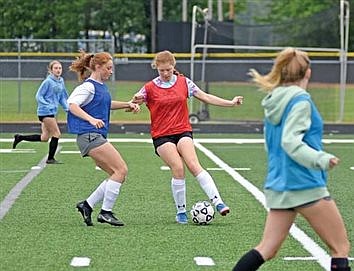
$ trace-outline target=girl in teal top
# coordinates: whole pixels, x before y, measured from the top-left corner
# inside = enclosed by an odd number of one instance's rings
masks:
[[[322,151],[322,141],[323,121],[310,96],[306,89],[311,76],[310,61],[305,52],[292,48],[287,48],[280,52],[277,57],[270,73],[264,76],[253,70],[249,71],[254,81],[262,89],[267,91],[268,95],[263,99],[262,104],[265,113],[264,128],[265,145],[268,157],[268,171],[265,182],[264,191],[267,205],[269,209],[262,240],[256,247],[243,255],[234,268],[233,271],[250,271],[257,270],[264,262],[273,258],[286,238],[297,214],[301,214],[309,223],[327,245],[331,254],[331,271],[350,271],[348,260],[348,255],[350,248],[346,230],[342,218],[334,201],[330,196],[326,186],[327,178],[326,171],[339,164],[339,159],[333,155]]]

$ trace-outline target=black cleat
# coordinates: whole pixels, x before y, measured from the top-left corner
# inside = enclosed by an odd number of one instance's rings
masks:
[[[49,159],[45,162],[48,164],[63,164],[63,162],[56,160],[53,158],[54,159]]]
[[[98,216],[97,219],[98,222],[103,223],[107,223],[113,226],[124,226],[124,223],[115,217],[113,213],[111,212],[106,212],[102,213],[102,211],[101,211]]]
[[[84,223],[85,222],[87,226],[93,226],[92,220],[91,218],[92,208],[84,201],[77,203],[76,207],[81,214],[84,219]]]
[[[15,149],[16,149],[17,144],[21,142],[23,140],[19,137],[21,137],[20,134],[15,134],[14,137],[13,145],[12,148]]]

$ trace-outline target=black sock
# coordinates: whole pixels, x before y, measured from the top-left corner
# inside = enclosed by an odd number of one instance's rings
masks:
[[[84,202],[85,207],[89,208],[92,212],[92,207],[90,206],[86,200]]]
[[[349,271],[352,269],[349,267],[349,263],[348,258],[332,258],[331,261],[331,271]]]
[[[59,138],[53,137],[52,137],[49,145],[49,149],[48,160],[53,159],[54,159],[54,156],[57,149],[58,143]]]
[[[22,140],[35,142],[36,141],[41,141],[41,135],[39,134],[35,134],[31,135],[19,135],[19,138],[22,142]]]
[[[254,271],[256,270],[265,262],[263,258],[259,252],[257,250],[253,249],[251,250],[242,256],[233,269],[233,271]]]

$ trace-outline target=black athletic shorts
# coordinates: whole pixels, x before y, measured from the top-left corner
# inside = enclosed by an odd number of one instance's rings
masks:
[[[177,144],[181,138],[185,137],[189,137],[193,139],[193,133],[189,131],[188,132],[184,132],[180,134],[169,135],[156,138],[153,138],[153,144],[155,149],[155,153],[158,155],[157,150],[157,148],[165,143],[170,142],[176,145],[178,145]]]
[[[283,209],[271,208],[273,210],[278,210],[295,211],[296,209],[297,208],[302,208],[306,207],[305,208],[313,205],[319,201],[323,199],[324,200],[328,201],[332,200],[331,196],[327,196],[323,197],[323,198],[308,202],[292,208]]]
[[[43,119],[47,117],[51,118],[55,118],[55,115],[46,115],[44,116],[38,116],[39,121],[43,122]]]

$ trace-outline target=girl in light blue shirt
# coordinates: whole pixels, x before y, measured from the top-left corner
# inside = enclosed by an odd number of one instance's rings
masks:
[[[59,103],[65,111],[68,112],[68,106],[67,101],[68,95],[65,86],[64,79],[61,77],[62,73],[62,66],[60,62],[56,60],[49,63],[48,70],[49,75],[47,77],[41,84],[36,95],[37,105],[37,114],[40,121],[42,134],[24,135],[17,134],[14,136],[13,149],[22,141],[32,141],[47,142],[51,138],[49,145],[49,151],[46,163],[49,164],[59,164],[61,163],[54,158],[58,145],[58,141],[61,134],[56,118],[57,116]]]

